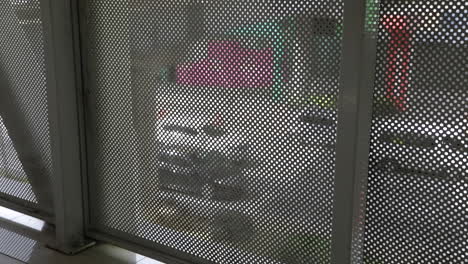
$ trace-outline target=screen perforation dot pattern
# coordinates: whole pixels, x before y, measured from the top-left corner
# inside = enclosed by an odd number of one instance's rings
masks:
[[[341,53],[343,1],[102,1],[90,0],[87,8],[88,54],[91,93],[95,158],[92,163],[96,173],[90,180],[90,189],[93,227],[109,234],[144,239],[144,244],[199,262],[230,263],[329,263],[331,232],[337,116],[336,110]]]
[[[466,263],[468,259],[468,233],[467,229],[468,203],[468,147],[467,143],[468,121],[468,85],[466,72],[468,59],[467,38],[467,10],[465,1],[400,1],[382,0],[380,6],[379,32],[377,42],[377,60],[370,151],[367,206],[364,246],[364,259],[374,263]]]
[[[49,132],[47,97],[42,20],[40,6],[40,2],[36,0],[28,1],[3,1],[0,5],[0,47],[0,156],[0,193],[7,198],[11,197],[28,201],[32,207],[37,207],[50,213],[53,209],[49,189],[52,168]]]

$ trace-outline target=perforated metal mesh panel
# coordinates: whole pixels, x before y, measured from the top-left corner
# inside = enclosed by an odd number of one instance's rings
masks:
[[[375,62],[376,58],[375,50],[376,40],[378,36],[379,18],[380,0],[367,0],[366,2],[364,36],[364,43],[362,47],[364,55],[361,69],[362,71],[363,80],[361,84],[361,91],[372,91],[373,87]],[[368,252],[364,252],[364,245],[366,221],[366,203],[367,183],[368,179],[367,174],[358,176],[360,181],[358,190],[359,194],[359,201],[355,201],[354,215],[352,233],[351,263],[377,264],[375,259]],[[359,173],[367,173],[368,169],[368,161],[360,159],[356,165],[359,166]],[[363,123],[369,120],[367,115],[365,120],[359,120]],[[358,139],[363,143],[369,143],[364,140]],[[370,96],[373,94],[366,94],[366,96]],[[365,149],[367,155],[368,149]],[[362,157],[367,158],[367,156],[359,156]],[[361,101],[359,105],[363,105]],[[369,127],[369,123],[365,125]],[[370,85],[370,87],[365,86]],[[366,110],[371,111],[371,109]]]
[[[34,194],[22,167],[21,163],[18,157],[15,149],[1,118],[0,116],[0,129],[1,133],[0,144],[0,177],[1,184],[0,191],[5,194],[17,197],[32,202],[36,202]]]
[[[116,236],[134,236],[134,241],[200,262],[208,261],[222,263],[328,263],[330,256],[330,249],[336,131],[336,107],[341,46],[343,1],[92,1],[88,4],[87,23],[89,52],[90,102],[96,136],[93,145],[96,156],[90,159],[96,172],[90,183],[93,229]]]
[[[367,199],[367,214],[365,244],[365,255],[375,263],[468,263],[468,233],[467,229],[468,205],[468,144],[467,140],[468,124],[468,93],[467,70],[468,60],[467,37],[467,16],[466,1],[399,1],[381,0],[377,60],[370,158],[370,166]]]
[[[45,69],[43,45],[43,34],[39,1],[35,0],[27,1],[18,1],[1,1],[0,7],[0,69],[0,192],[3,197],[12,197],[21,199],[31,202],[31,207],[38,202],[41,208],[48,211],[52,211],[52,204],[49,189],[49,177],[51,173],[51,160],[48,126],[47,98],[45,76]]]

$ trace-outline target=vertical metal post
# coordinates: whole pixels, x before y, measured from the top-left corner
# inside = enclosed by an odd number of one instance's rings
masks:
[[[53,170],[52,180],[54,199],[56,240],[54,245],[49,246],[67,254],[74,254],[93,244],[84,238],[84,194],[83,181],[82,146],[84,138],[80,125],[80,105],[78,92],[81,88],[81,78],[79,52],[78,21],[76,4],[75,0],[41,0],[42,18],[44,22],[44,36],[46,64],[50,130],[52,150]]]
[[[358,230],[362,220],[362,207],[365,183],[367,178],[367,172],[369,148],[369,141],[372,107],[372,91],[374,76],[375,46],[375,38],[365,34],[365,26],[366,0],[345,0],[344,15],[344,30],[340,84],[338,114],[338,121],[335,188],[334,201],[334,210],[331,263],[336,264],[346,264],[352,262],[353,255],[358,255],[362,263],[362,255],[358,252],[353,253],[353,249],[361,251],[361,247],[356,247],[353,243],[354,232]]]
[[[80,7],[81,36],[84,82],[86,93],[87,146],[89,150],[87,157],[88,166],[89,212],[89,220],[87,224],[87,232],[107,226],[117,218],[111,213],[117,211],[126,212],[119,216],[119,221],[129,223],[123,231],[134,234],[138,233],[137,218],[137,209],[135,195],[145,194],[136,189],[141,183],[139,179],[128,177],[122,182],[104,176],[115,171],[128,175],[134,175],[135,164],[139,164],[137,135],[134,128],[132,116],[126,113],[133,113],[132,94],[131,36],[130,28],[132,5],[135,1],[121,1],[117,4],[114,0],[90,1],[77,1]],[[106,52],[109,46],[119,50],[119,54]],[[105,204],[101,201],[112,201]],[[102,103],[104,99],[110,103]],[[102,11],[105,7],[106,15]],[[91,15],[90,10],[96,13]]]

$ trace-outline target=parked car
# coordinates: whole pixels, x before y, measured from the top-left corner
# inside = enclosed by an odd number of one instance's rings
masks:
[[[247,239],[253,235],[253,227],[250,217],[240,210],[248,199],[249,186],[244,173],[252,164],[248,145],[243,134],[230,130],[225,126],[222,116],[218,114],[211,117],[204,114],[197,114],[172,113],[162,110],[155,130],[157,142],[158,155],[157,159],[158,177],[160,188],[154,196],[159,201],[156,207],[156,214],[149,211],[145,214],[156,224],[167,226],[179,231],[191,232],[190,227],[176,224],[178,218],[191,219],[192,226],[206,226],[206,231],[218,240],[226,239],[232,242],[239,242]]]
[[[245,189],[244,181],[242,173],[249,161],[248,152],[248,147],[242,135],[227,130],[222,124],[219,115],[212,118],[204,116],[189,116],[181,114],[173,113],[168,115],[158,122],[156,130],[159,152],[157,157],[160,183],[164,188],[189,194],[201,195],[208,199],[232,200],[240,199]]]
[[[415,246],[422,248],[432,247],[435,251],[423,253],[438,263],[442,261],[440,252],[444,252],[446,244],[461,245],[466,241],[462,223],[466,220],[466,209],[463,196],[468,189],[468,149],[466,133],[466,122],[450,126],[445,124],[413,121],[401,116],[399,118],[377,119],[373,125],[373,134],[371,138],[371,154],[368,198],[371,202],[367,208],[366,219],[366,235],[369,239],[368,243],[378,242],[381,249],[394,248],[405,243],[408,247]],[[410,262],[415,259],[416,255],[410,254],[403,257],[402,261]],[[396,251],[382,259],[395,256]],[[419,258],[421,252],[415,251]]]
[[[302,161],[303,157],[333,152],[327,150],[319,151],[312,147],[293,147],[286,145],[280,150],[274,150],[278,144],[287,144],[290,140],[282,136],[273,140],[267,137],[256,138],[230,129],[218,115],[211,117],[204,114],[163,113],[155,129],[158,153],[157,165],[159,169],[158,180],[160,187],[154,194],[155,205],[144,214],[151,223],[195,236],[199,239],[214,241],[241,249],[245,243],[261,243],[267,239],[279,247],[283,244],[281,236],[272,234],[271,226],[275,226],[283,234],[317,234],[316,228],[330,219],[328,209],[320,205],[327,202],[316,202],[309,204],[307,200],[300,200],[303,196],[316,197],[316,190],[305,186],[324,186],[321,191],[328,193],[327,186],[331,188],[332,178],[322,172],[318,177],[310,171],[315,163]],[[270,249],[260,248],[251,253],[268,255]],[[176,219],[190,219],[187,224]],[[290,164],[285,167],[278,164]]]
[[[376,125],[378,133],[373,141],[373,149],[379,151],[377,164],[382,168],[394,171],[410,173],[424,174],[440,180],[463,181],[467,180],[468,162],[468,145],[466,131],[460,126],[449,126],[442,124],[435,124],[415,121],[411,122],[403,118],[395,118],[378,120]]]

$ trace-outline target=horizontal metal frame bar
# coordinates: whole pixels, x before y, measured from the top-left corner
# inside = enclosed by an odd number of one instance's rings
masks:
[[[55,217],[52,215],[46,212],[44,212],[34,206],[34,204],[24,200],[18,198],[7,196],[0,194],[0,206],[2,206],[13,210],[18,212],[32,216],[45,221],[49,223],[55,223]]]
[[[126,234],[122,232],[114,231],[108,231],[104,232],[92,229],[94,230],[88,230],[87,235],[97,240],[109,243],[114,245],[134,252],[147,257],[169,264],[192,264],[196,263],[205,264],[213,264],[213,262],[206,261],[195,257],[190,257],[186,254],[188,258],[179,258],[169,254],[163,251],[158,250],[154,248],[154,243],[147,240]],[[124,235],[130,239],[127,240],[121,238],[123,233]]]
[[[40,231],[23,225],[11,220],[5,219],[1,219],[0,217],[0,227],[13,232],[15,233],[42,243],[49,243],[49,242],[54,240],[55,238],[55,234],[52,229],[47,228],[47,227]]]
[[[0,218],[0,228],[3,228],[13,232],[22,236],[30,238],[34,240],[38,240],[41,239],[41,231],[34,229],[28,227],[17,223],[11,220],[5,219]]]

